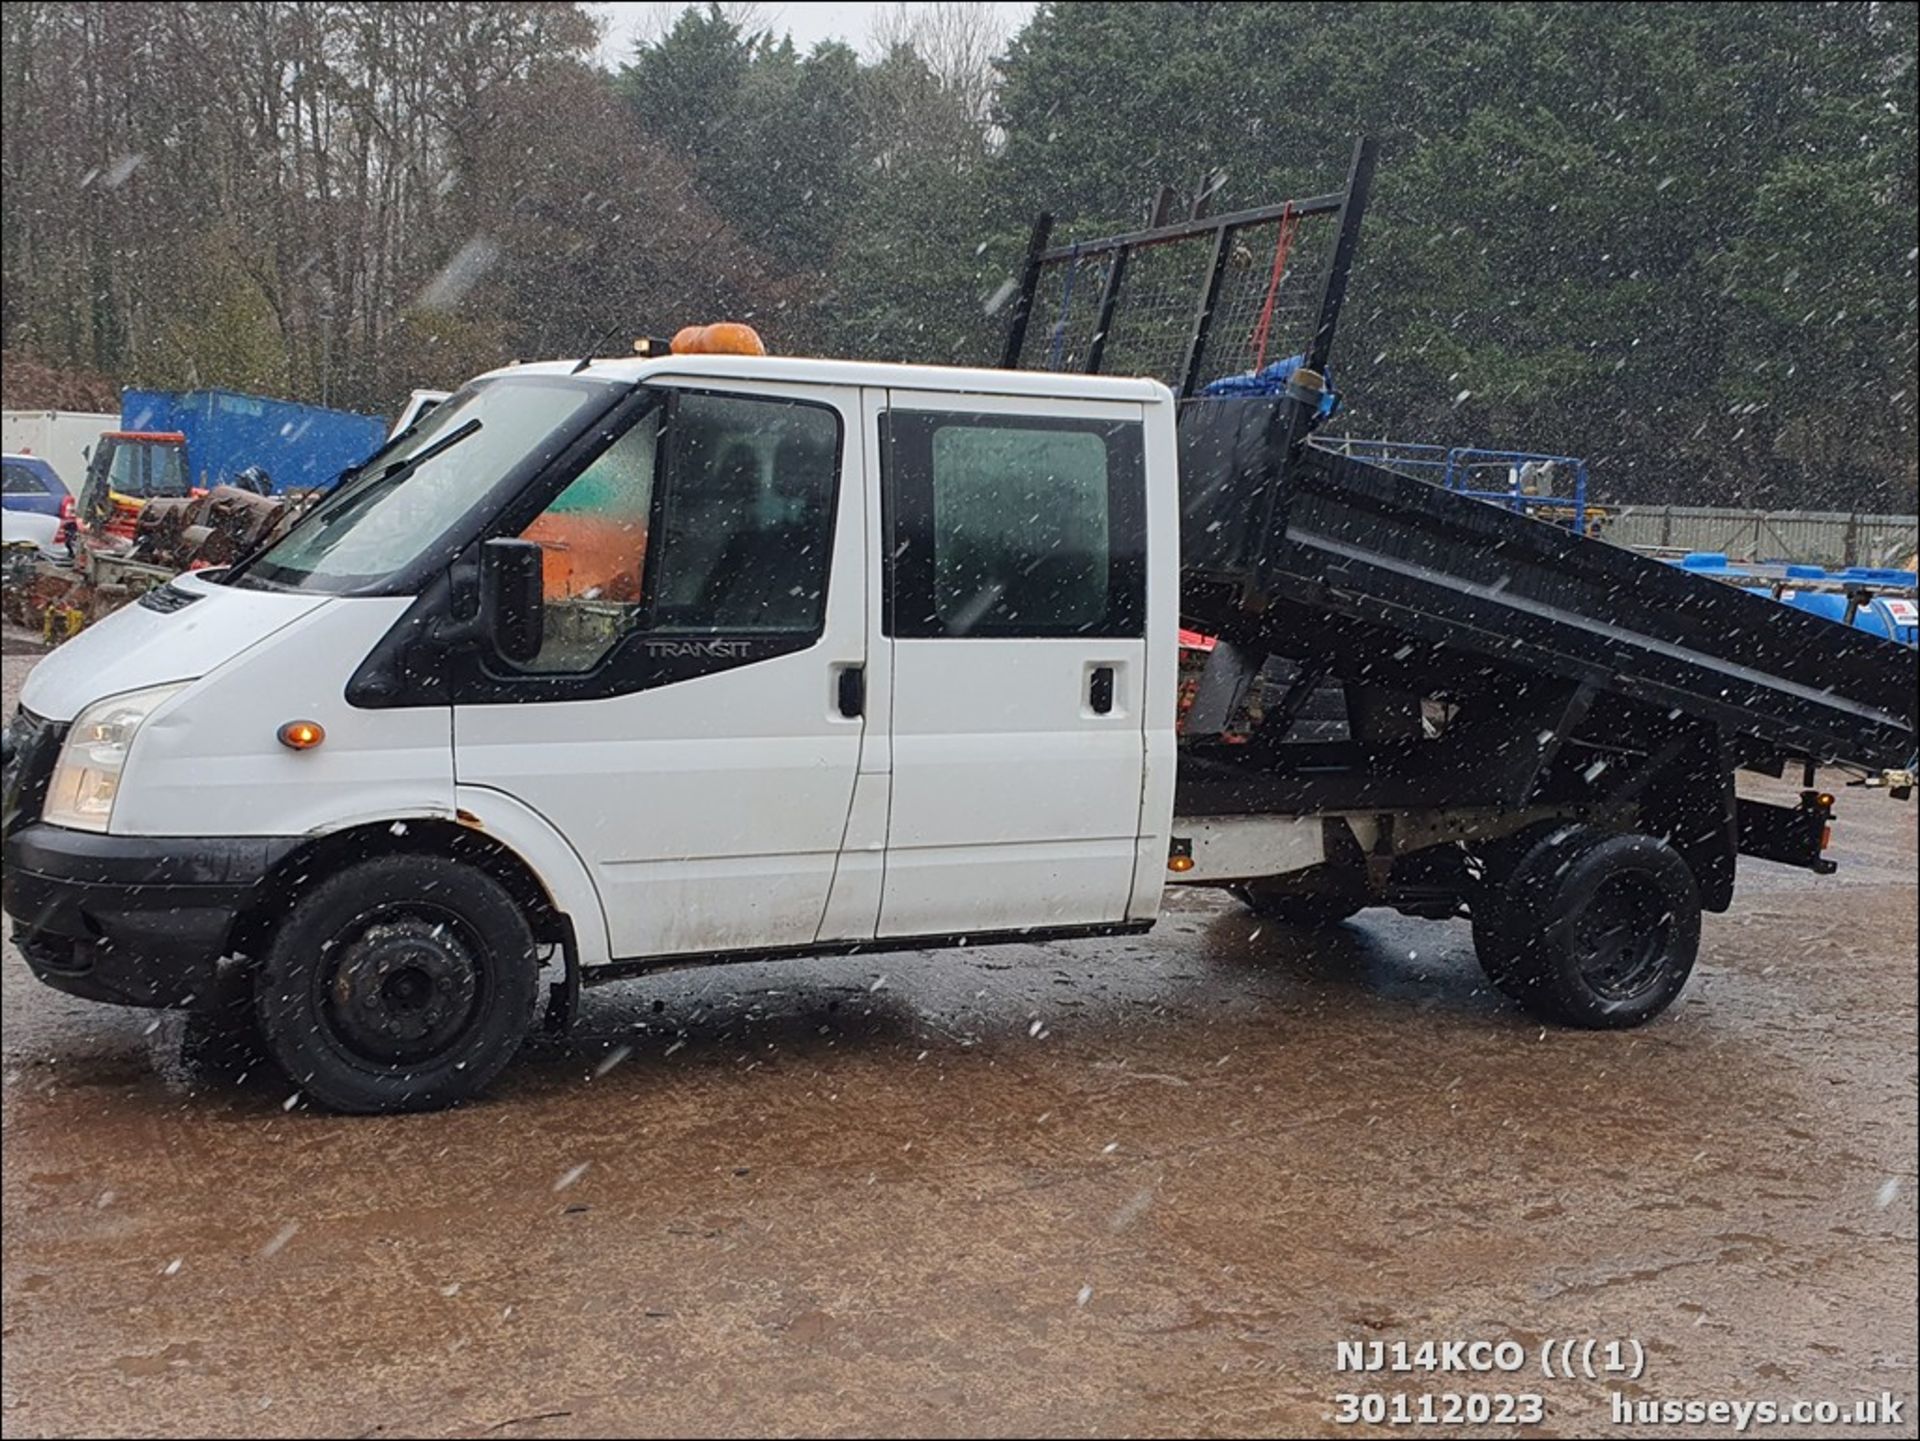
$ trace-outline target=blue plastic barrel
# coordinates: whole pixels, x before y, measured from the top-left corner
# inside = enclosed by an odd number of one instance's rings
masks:
[[[1920,644],[1920,625],[1916,624],[1915,603],[1909,599],[1877,597],[1858,609],[1853,622],[1855,627],[1869,633],[1910,646]],[[1837,622],[1844,622],[1849,603],[1845,595],[1831,592],[1800,592],[1782,598],[1784,603],[1806,612]]]

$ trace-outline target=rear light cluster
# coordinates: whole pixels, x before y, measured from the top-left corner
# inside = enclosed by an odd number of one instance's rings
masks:
[[[1819,844],[1819,849],[1822,853],[1831,848],[1833,831],[1831,817],[1835,799],[1834,794],[1810,790],[1802,791],[1802,805],[1804,810],[1820,818],[1822,825]]]

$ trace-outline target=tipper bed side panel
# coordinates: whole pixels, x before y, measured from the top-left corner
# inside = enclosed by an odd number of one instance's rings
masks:
[[[1357,627],[1376,638],[1383,660],[1409,642],[1475,655],[1503,672],[1546,672],[1691,714],[1790,753],[1872,767],[1904,766],[1913,755],[1916,699],[1913,654],[1890,642],[1533,519],[1346,457],[1308,448],[1289,472],[1277,451],[1278,399],[1195,400],[1182,409],[1181,440],[1184,608],[1191,623],[1237,637],[1284,626],[1287,652],[1312,650],[1311,615],[1322,614],[1350,649]]]

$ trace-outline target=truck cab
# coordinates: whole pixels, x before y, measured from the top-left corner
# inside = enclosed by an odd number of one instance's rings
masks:
[[[48,984],[101,1001],[206,1008],[249,986],[267,1045],[298,1085],[349,1111],[439,1105],[468,1096],[503,1066],[532,1022],[543,979],[560,998],[582,982],[686,961],[1143,929],[1159,910],[1173,791],[1179,517],[1173,396],[1157,381],[753,357],[677,356],[501,369],[454,393],[269,547],[224,571],[185,575],[84,633],[34,669],[8,741],[4,901],[29,964]]]
[[[131,548],[141,511],[149,500],[184,498],[191,493],[186,452],[186,437],[182,432],[112,430],[103,432],[94,446],[77,504],[77,521],[82,543],[93,550],[123,551]]]

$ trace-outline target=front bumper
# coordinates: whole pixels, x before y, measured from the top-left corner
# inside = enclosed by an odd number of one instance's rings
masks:
[[[191,1008],[214,1004],[217,971],[237,918],[266,876],[300,843],[294,837],[131,837],[96,834],[32,822],[5,839],[0,904],[13,920],[13,936],[34,975],[51,987],[85,998],[133,1006]]]

